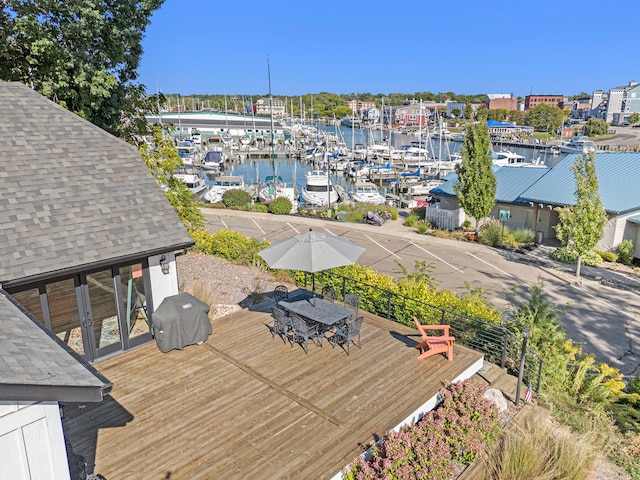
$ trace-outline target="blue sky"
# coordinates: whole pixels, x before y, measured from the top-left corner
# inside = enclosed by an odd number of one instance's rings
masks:
[[[441,1],[427,0],[380,1],[344,0],[306,1],[246,1],[167,0],[153,16],[146,31],[138,80],[146,86],[148,93],[211,94],[265,95],[268,91],[267,56],[271,66],[271,88],[274,95],[300,95],[308,93],[374,93],[453,92],[459,94],[498,93],[571,95],[628,84],[632,80],[640,80],[640,63],[637,59],[639,2],[626,0],[613,4],[590,0],[574,1],[554,0],[480,2],[476,0]]]

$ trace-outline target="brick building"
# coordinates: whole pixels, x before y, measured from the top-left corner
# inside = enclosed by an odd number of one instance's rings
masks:
[[[564,97],[561,95],[526,95],[524,103],[524,109],[527,110],[536,107],[537,105],[544,104],[556,107],[560,107],[564,101]]]
[[[505,109],[509,111],[517,110],[518,103],[516,99],[513,94],[487,94],[485,101],[489,110],[501,109]]]

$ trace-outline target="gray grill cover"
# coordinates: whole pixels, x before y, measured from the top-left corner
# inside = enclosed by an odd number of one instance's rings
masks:
[[[211,322],[208,317],[209,306],[205,303],[188,293],[182,293],[164,299],[158,308],[153,314],[153,329],[156,342],[161,352],[167,352],[173,349],[182,349],[188,345],[204,342],[212,332]]]

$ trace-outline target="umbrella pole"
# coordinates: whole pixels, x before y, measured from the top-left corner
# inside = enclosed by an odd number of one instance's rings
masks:
[[[315,296],[315,272],[312,272],[312,292]]]

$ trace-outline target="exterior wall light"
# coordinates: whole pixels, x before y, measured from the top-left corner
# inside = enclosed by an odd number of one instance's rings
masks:
[[[162,273],[165,274],[169,274],[170,272],[170,265],[168,261],[167,260],[165,255],[162,255],[159,262],[161,267]]]

